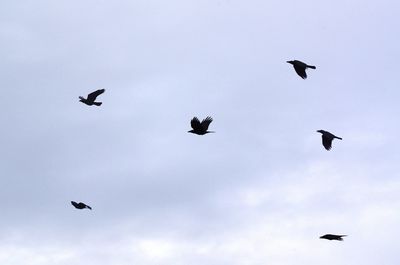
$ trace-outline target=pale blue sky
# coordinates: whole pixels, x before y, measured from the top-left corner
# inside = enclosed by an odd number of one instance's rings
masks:
[[[3,203],[0,221],[0,264],[15,265],[205,265],[377,264],[397,265],[400,212],[400,177],[398,173],[399,98],[398,65],[400,41],[399,4],[395,1],[239,1],[235,0],[169,1],[43,1],[4,1],[0,3],[0,83],[3,95],[0,105],[1,138],[0,197]],[[209,115],[215,119],[210,127],[216,134],[201,136],[189,134],[191,117],[204,118]],[[77,99],[98,88],[106,88],[101,108],[84,106]],[[308,71],[308,79],[303,81],[285,61],[299,59],[318,68]],[[331,152],[323,150],[318,129],[328,130],[344,139],[334,141]],[[330,242],[317,238],[326,233],[349,234],[344,242]],[[68,202],[72,200],[85,202],[93,207],[93,211],[77,211]]]

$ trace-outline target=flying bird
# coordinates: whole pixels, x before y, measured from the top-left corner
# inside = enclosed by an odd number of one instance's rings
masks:
[[[325,149],[329,151],[332,147],[332,143],[333,139],[337,139],[342,140],[342,138],[338,137],[327,131],[322,130],[318,130],[316,131],[322,134],[322,143],[325,148]]]
[[[87,95],[87,99],[81,96],[79,96],[80,102],[82,102],[87,105],[91,106],[92,105],[100,106],[103,103],[101,102],[95,102],[96,98],[100,95],[105,92],[105,89],[99,89]]]
[[[199,135],[203,135],[209,133],[214,133],[214,131],[208,131],[208,128],[210,124],[213,120],[212,118],[208,116],[200,123],[199,119],[196,117],[195,117],[191,120],[191,124],[192,130],[191,130],[187,132],[195,134]]]
[[[342,237],[348,236],[346,235],[339,235],[327,234],[320,237],[320,239],[334,240],[343,241],[343,238]]]
[[[292,64],[296,72],[301,78],[306,79],[307,77],[306,70],[307,68],[316,69],[316,67],[314,66],[308,65],[305,63],[297,60],[293,60],[291,61],[287,61],[287,63]]]
[[[80,202],[78,203],[74,201],[71,201],[71,204],[77,209],[83,209],[87,208],[91,210],[92,210],[92,208],[84,203]]]

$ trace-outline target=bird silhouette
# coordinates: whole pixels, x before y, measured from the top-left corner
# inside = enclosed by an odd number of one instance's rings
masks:
[[[325,148],[325,149],[329,151],[332,147],[332,143],[333,139],[337,139],[342,140],[342,138],[338,137],[327,131],[322,130],[318,130],[316,131],[322,134],[322,143]]]
[[[327,234],[320,237],[320,239],[334,240],[343,241],[343,238],[342,237],[348,236],[346,235],[339,235]]]
[[[307,68],[316,69],[316,67],[314,66],[308,65],[305,63],[297,60],[293,60],[291,61],[287,61],[287,63],[292,64],[296,72],[301,78],[306,79],[307,77],[306,70]]]
[[[95,102],[96,98],[100,95],[105,92],[105,89],[100,89],[88,94],[86,100],[84,97],[80,96],[79,95],[80,102],[82,102],[87,105],[91,106],[92,105],[101,106],[102,102]]]
[[[195,134],[199,135],[203,135],[209,133],[214,133],[214,131],[208,131],[208,128],[210,124],[213,120],[212,118],[208,116],[200,123],[199,119],[196,117],[195,117],[191,120],[191,124],[192,130],[191,130],[187,132]]]
[[[91,210],[92,210],[92,208],[84,203],[80,202],[78,203],[74,201],[71,201],[71,204],[77,209],[83,209],[87,208]]]

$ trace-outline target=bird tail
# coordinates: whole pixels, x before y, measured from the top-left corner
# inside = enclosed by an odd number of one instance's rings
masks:
[[[80,101],[81,100],[86,100],[81,96],[79,96]]]
[[[207,131],[207,133],[215,133],[215,131]]]
[[[93,209],[90,207],[91,206],[86,205],[87,208],[91,210]]]
[[[93,104],[97,106],[101,106],[102,104],[102,102],[93,102]]]
[[[315,66],[307,65],[307,67],[312,69],[316,69],[316,67]]]

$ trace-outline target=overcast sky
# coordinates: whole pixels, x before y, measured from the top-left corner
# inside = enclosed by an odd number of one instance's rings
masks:
[[[254,0],[179,0],[115,1],[93,0],[23,0],[0,2],[0,84],[2,95],[0,101],[1,144],[0,159],[0,265],[276,265],[398,264],[398,238],[400,234],[399,117],[400,4],[394,0],[276,1]],[[187,133],[193,115],[202,119],[209,115],[215,119],[209,128],[217,133],[201,136]],[[90,107],[78,102],[78,96],[85,96],[99,87],[107,90],[99,99],[104,105]],[[296,59],[318,67],[308,71],[308,79],[303,81],[286,61]],[[329,153],[321,145],[320,128],[344,138],[333,142],[333,148]],[[343,242],[320,240],[319,236],[328,233],[349,235]],[[73,209],[70,200],[84,202],[93,207],[93,211]]]

